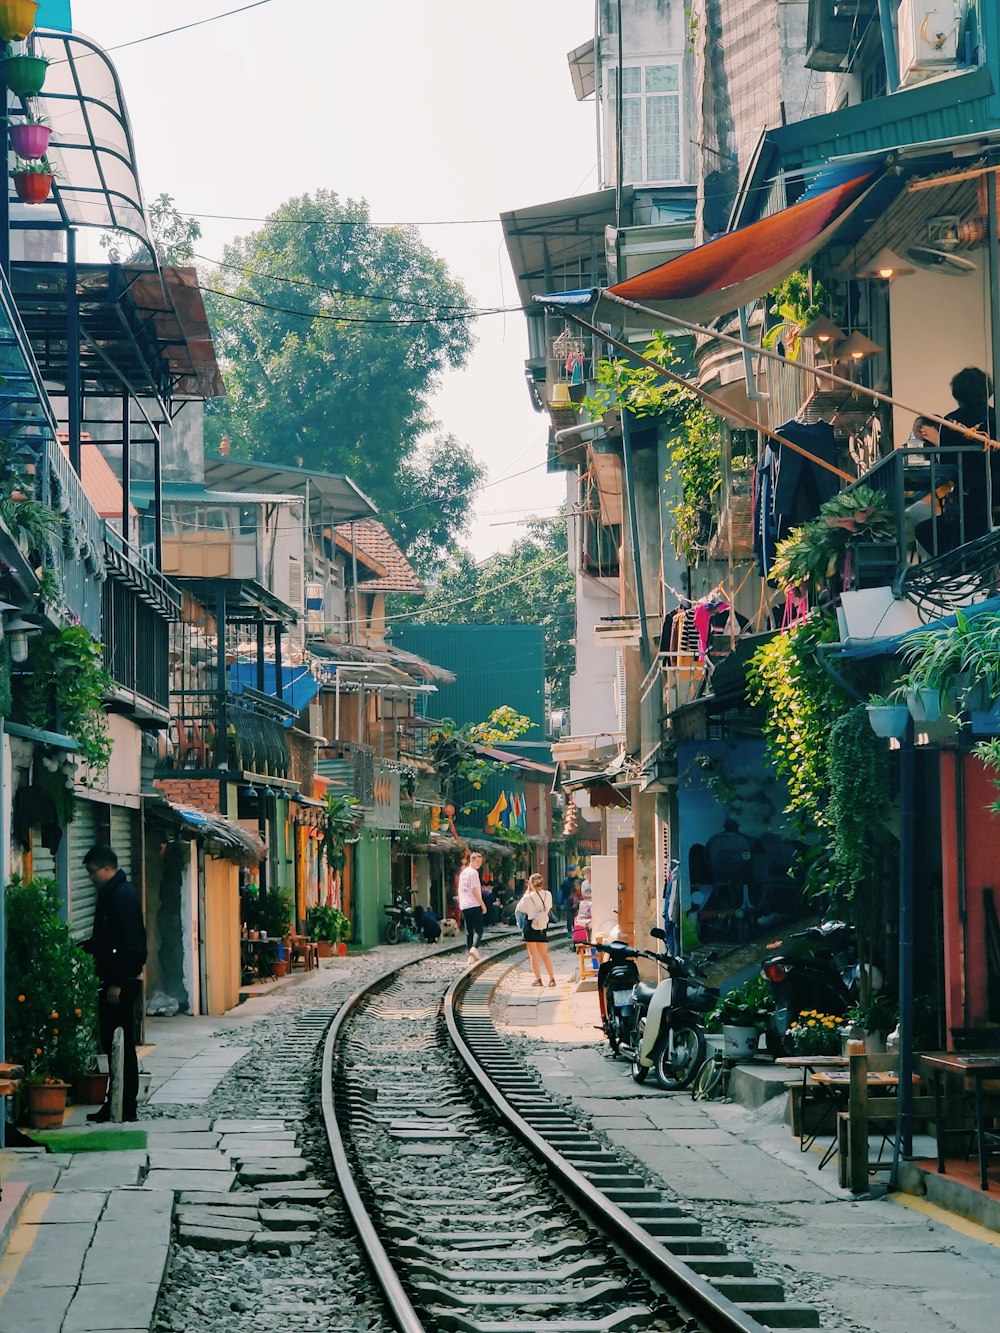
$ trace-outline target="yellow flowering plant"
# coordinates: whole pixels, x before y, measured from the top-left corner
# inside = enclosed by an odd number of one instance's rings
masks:
[[[843,1017],[825,1014],[818,1011],[802,1011],[787,1031],[787,1042],[795,1055],[833,1056],[841,1053]]]

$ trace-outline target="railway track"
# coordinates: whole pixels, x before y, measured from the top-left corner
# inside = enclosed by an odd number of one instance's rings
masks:
[[[761,1333],[764,1328],[819,1328],[817,1311],[785,1300],[780,1282],[755,1276],[752,1263],[703,1233],[700,1223],[619,1160],[546,1093],[534,1071],[515,1054],[493,1025],[489,1001],[501,977],[524,958],[519,941],[457,977],[455,955],[440,954],[405,965],[349,998],[326,1037],[323,1060],[323,1113],[340,1191],[397,1326],[408,1333],[437,1329],[474,1333],[599,1333],[640,1328],[719,1333]]]

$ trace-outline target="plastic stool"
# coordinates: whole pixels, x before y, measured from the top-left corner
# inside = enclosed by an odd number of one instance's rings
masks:
[[[596,972],[600,965],[600,959],[598,951],[593,944],[586,943],[578,943],[575,947],[578,955],[580,976],[581,980]]]

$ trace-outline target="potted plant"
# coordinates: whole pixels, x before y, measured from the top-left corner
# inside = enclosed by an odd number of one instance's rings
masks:
[[[283,939],[291,926],[293,901],[291,893],[276,886],[268,891],[260,909],[260,917],[261,927],[266,931],[268,939],[276,941],[279,951],[278,958],[284,958]]]
[[[24,120],[11,123],[9,132],[11,145],[18,158],[28,161],[43,159],[47,152],[52,131],[49,125],[41,118],[30,113]]]
[[[715,1030],[721,1026],[725,1055],[733,1059],[750,1058],[756,1053],[761,1032],[765,1029],[774,1004],[766,981],[759,976],[725,993],[709,1017],[709,1023]]]
[[[315,940],[319,946],[320,957],[331,957],[335,949],[338,954],[346,954],[346,943],[351,937],[351,926],[349,918],[341,911],[326,905],[318,905],[311,908],[307,915],[307,930],[311,939]]]
[[[866,1052],[870,1054],[885,1052],[885,1037],[897,1024],[899,1017],[898,1004],[887,996],[876,994],[863,1001],[859,1000],[848,1009],[845,1015],[847,1036],[864,1036]]]
[[[0,37],[4,42],[23,41],[34,31],[39,5],[38,0],[0,0]]]
[[[876,735],[884,739],[903,737],[910,722],[910,714],[907,706],[896,701],[892,695],[872,695],[866,707],[869,722]]]
[[[26,1076],[24,1083],[29,1127],[41,1130],[59,1128],[63,1123],[70,1084],[65,1081],[39,1073],[34,1073]]]
[[[54,881],[42,879],[23,880],[16,876],[6,889],[5,900],[8,927],[7,956],[17,964],[8,968],[6,976],[6,1047],[9,1058],[25,1067],[28,1089],[29,1105],[43,1103],[39,1115],[61,1118],[70,1081],[93,1063],[97,983],[91,959],[76,946],[67,923],[60,918],[58,891]]]
[[[787,1043],[795,1055],[836,1056],[840,1054],[842,1041],[840,1030],[844,1021],[843,1016],[830,1015],[816,1011],[802,1011],[796,1021],[792,1023],[786,1035]]]
[[[54,175],[52,168],[46,157],[36,160],[18,160],[11,174],[18,198],[26,204],[40,204],[46,202],[50,194]]]
[[[49,60],[43,56],[23,53],[21,54],[9,54],[3,58],[3,68],[9,91],[18,97],[25,98],[36,96],[44,86]]]

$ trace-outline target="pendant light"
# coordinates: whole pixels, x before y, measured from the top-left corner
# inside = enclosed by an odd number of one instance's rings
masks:
[[[845,333],[830,319],[824,315],[819,315],[802,330],[801,337],[813,340],[821,344],[824,348],[829,349],[834,343],[838,343],[844,339]]]
[[[883,247],[875,256],[866,267],[858,272],[856,276],[860,279],[890,281],[901,276],[912,275],[917,270],[887,247]]]
[[[858,363],[865,358],[884,352],[883,348],[865,335],[855,329],[836,350],[836,361],[846,363]]]

